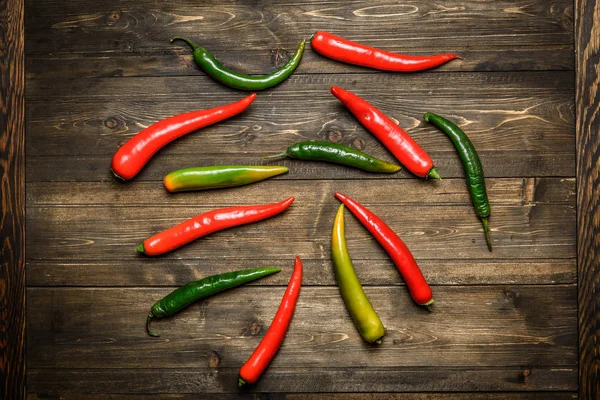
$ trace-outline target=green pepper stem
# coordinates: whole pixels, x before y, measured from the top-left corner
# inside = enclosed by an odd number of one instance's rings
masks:
[[[150,323],[152,319],[154,316],[151,311],[151,313],[148,314],[146,325],[146,329],[149,336],[155,337],[159,337],[160,336],[156,333],[151,331],[150,328]]]
[[[434,301],[432,298],[431,300],[424,304],[419,304],[424,307],[430,312],[434,311],[433,310],[432,305],[433,307]]]
[[[439,174],[434,167],[432,167],[429,172],[427,176],[429,178],[440,180],[441,180],[441,178]]]
[[[483,225],[486,241],[487,246],[490,252],[492,251],[492,246],[489,229],[488,222],[488,218],[486,217],[481,217],[481,220]]]
[[[123,178],[116,173],[115,174],[114,170],[111,169],[111,171],[115,177],[122,181],[126,181],[127,180]]]
[[[138,253],[144,254],[146,253],[144,247],[143,243],[139,245],[136,250],[137,250]]]
[[[171,43],[172,43],[176,40],[180,40],[184,41],[191,46],[193,50],[195,50],[200,47],[192,41],[186,38],[180,36],[176,36],[171,39]]]
[[[238,382],[238,386],[241,387],[245,386],[247,383],[243,378],[239,377]]]
[[[269,156],[264,156],[263,159],[278,159],[287,157],[287,152],[282,152],[284,153],[281,153]]]

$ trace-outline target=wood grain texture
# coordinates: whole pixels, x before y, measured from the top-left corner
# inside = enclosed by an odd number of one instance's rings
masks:
[[[577,166],[578,188],[577,198],[578,246],[579,319],[580,399],[597,399],[600,395],[600,359],[598,338],[600,337],[600,256],[598,252],[600,236],[600,215],[598,209],[600,192],[598,188],[600,168],[600,140],[598,134],[600,130],[600,98],[597,93],[600,88],[600,74],[598,70],[600,63],[600,5],[594,1],[576,0],[578,18],[576,30],[577,66]]]
[[[1,198],[0,221],[0,398],[7,399],[23,398],[25,394],[25,229],[25,194],[24,141],[25,137],[24,110],[24,87],[25,83],[24,66],[24,10],[22,1],[10,0],[0,2],[0,186]]]
[[[346,399],[351,400],[462,400],[467,398],[473,400],[570,400],[577,399],[577,394],[573,392],[556,393],[542,392],[520,392],[484,393],[461,393],[378,393],[374,394],[356,393],[332,394],[287,394],[267,393],[255,394],[241,393],[233,396],[229,394],[203,394],[203,400],[228,400],[232,399],[247,400],[338,400]],[[27,400],[197,400],[197,394],[146,394],[142,395],[130,394],[95,395],[77,393],[75,394],[29,394]]]
[[[434,287],[435,310],[432,314],[414,305],[405,287],[366,287],[365,291],[385,326],[386,334],[383,346],[370,347],[362,341],[345,308],[336,287],[304,287],[285,341],[271,365],[272,370],[280,368],[329,368],[460,367],[575,367],[577,360],[577,339],[576,316],[572,311],[576,304],[576,289],[575,285],[535,286],[494,286]],[[228,291],[192,305],[174,317],[153,322],[153,328],[162,335],[158,339],[147,336],[144,325],[147,313],[152,305],[174,288],[100,288],[96,289],[58,288],[28,288],[28,366],[32,368],[148,368],[208,368],[214,364],[226,368],[239,368],[247,359],[266,331],[278,307],[284,288],[251,286]],[[279,273],[290,278],[290,266]],[[213,352],[218,353],[218,360],[213,363]]]
[[[273,393],[303,393],[296,398],[312,392],[360,392],[365,392],[436,391],[454,392],[467,391],[529,391],[544,390],[547,397],[537,397],[541,399],[554,399],[547,391],[576,391],[577,369],[573,368],[435,368],[417,368],[367,369],[361,368],[323,369],[315,370],[304,368],[267,369],[263,378],[254,386],[243,392],[237,388],[238,368],[200,369],[191,368],[159,370],[152,368],[142,370],[118,369],[31,369],[28,375],[28,389],[37,393],[81,393],[90,391],[90,382],[94,382],[94,390],[104,394],[118,392],[127,387],[129,393],[174,393],[228,393],[229,398],[248,393],[257,393],[256,400],[270,399]],[[445,400],[434,395],[426,400]],[[505,393],[493,399],[504,399]],[[522,398],[514,395],[516,400]],[[474,394],[468,393],[468,398]],[[191,398],[198,398],[197,394]],[[269,393],[264,396],[260,393]]]
[[[192,2],[48,0],[26,0],[27,144],[28,391],[30,399],[162,398],[253,399],[317,399],[418,400],[566,399],[578,397],[575,134],[573,2],[566,0],[472,0],[349,2],[268,0],[259,2],[221,1]],[[166,116],[234,101],[244,95],[213,82],[194,66],[189,49],[167,41],[173,35],[187,35],[201,42],[229,67],[249,74],[270,72],[286,61],[301,37],[307,37],[320,28],[378,47],[415,54],[454,50],[464,58],[423,74],[391,74],[333,62],[308,49],[298,71],[279,87],[259,94],[255,104],[239,116],[183,138],[163,149],[132,183],[118,183],[109,172],[110,159],[118,147],[143,128]],[[328,92],[332,84],[353,90],[393,117],[430,153],[445,180],[425,183],[404,171],[386,177],[327,164],[285,160],[272,163],[290,166],[290,173],[265,182],[232,190],[167,194],[161,182],[166,172],[186,166],[220,164],[263,164],[262,155],[279,152],[296,141],[314,139],[343,143],[391,161],[392,157]],[[358,199],[378,214],[401,235],[413,252],[434,290],[435,312],[430,315],[414,306],[398,273],[383,250],[354,218],[347,218],[348,245],[361,281],[389,331],[382,348],[364,346],[345,310],[330,267],[329,238],[337,202],[332,195],[336,189]],[[136,255],[135,246],[147,236],[201,212],[230,205],[267,203],[294,194],[297,202],[280,217],[217,233],[163,257],[147,258]],[[143,333],[144,316],[153,302],[182,283],[228,270],[277,265],[283,272],[196,304],[155,328],[164,336],[154,341]],[[280,301],[296,254],[302,255],[306,272],[299,307],[280,353],[257,385],[240,392],[236,385],[238,369],[262,337]],[[492,207],[494,253],[489,253],[465,188],[463,169],[447,137],[421,120],[427,110],[454,118],[472,139],[483,161]]]
[[[28,2],[27,24],[30,28],[27,37],[28,69],[33,77],[55,74],[64,67],[63,60],[81,76],[116,76],[178,74],[199,74],[193,66],[189,50],[168,41],[175,35],[187,35],[199,41],[228,66],[246,73],[265,73],[277,67],[293,51],[301,37],[308,38],[317,30],[330,30],[355,40],[394,51],[418,54],[455,51],[462,55],[464,60],[451,63],[435,71],[466,70],[494,70],[573,69],[573,3],[567,0],[497,1],[492,4],[473,0],[466,1],[444,0],[431,4],[413,0],[400,3],[389,0],[376,2],[358,1],[346,3],[331,1],[308,1],[297,3],[281,0],[247,3],[236,1],[206,1],[198,4],[177,0],[164,5],[150,0],[118,5],[106,0],[90,3],[84,0]],[[297,73],[333,73],[349,71],[366,71],[361,68],[330,62],[309,49]]]

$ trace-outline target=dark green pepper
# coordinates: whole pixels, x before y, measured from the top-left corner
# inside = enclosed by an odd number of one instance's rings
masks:
[[[486,241],[489,251],[492,251],[492,245],[489,232],[488,219],[490,215],[490,206],[486,191],[483,168],[477,153],[472,143],[465,133],[456,125],[450,121],[438,115],[429,112],[424,115],[424,120],[433,124],[443,131],[450,139],[454,145],[457,151],[466,173],[468,187],[477,216],[481,219],[485,234]]]
[[[171,43],[175,40],[182,40],[189,44],[193,49],[193,54],[196,64],[206,73],[218,82],[235,89],[251,91],[256,91],[263,90],[276,85],[288,78],[298,66],[302,57],[305,46],[305,39],[301,41],[296,51],[286,64],[278,70],[270,74],[259,76],[255,76],[238,73],[224,67],[207,49],[199,46],[187,38],[177,36],[171,39]]]
[[[210,296],[217,293],[243,284],[280,271],[280,268],[258,268],[247,270],[235,271],[207,277],[200,280],[191,282],[177,289],[154,304],[147,318],[146,327],[147,332],[150,336],[157,337],[158,335],[150,330],[150,323],[153,318],[160,318],[171,316],[177,312],[202,298]]]
[[[273,158],[288,157],[296,159],[323,161],[340,164],[349,166],[372,172],[393,173],[398,171],[402,168],[398,165],[381,160],[344,145],[321,141],[307,141],[293,144],[283,153],[265,158]]]

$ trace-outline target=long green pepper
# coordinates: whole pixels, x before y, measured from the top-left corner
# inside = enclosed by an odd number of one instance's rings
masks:
[[[276,85],[288,78],[292,74],[299,64],[304,52],[305,44],[305,40],[303,39],[295,52],[285,65],[278,70],[270,74],[259,76],[255,76],[239,73],[231,70],[223,66],[206,48],[199,46],[187,38],[177,36],[170,41],[183,40],[192,47],[194,59],[197,65],[206,73],[218,82],[235,89],[250,91],[256,91],[263,90]]]
[[[272,274],[280,271],[280,268],[258,268],[255,269],[235,271],[207,277],[197,281],[190,282],[172,292],[154,304],[147,318],[146,327],[147,332],[150,336],[157,337],[158,335],[150,330],[150,323],[153,318],[160,318],[171,316],[186,307],[200,299],[210,296],[217,293]]]
[[[264,158],[276,158],[287,157],[295,159],[306,160],[322,161],[345,165],[371,172],[394,173],[401,169],[400,165],[393,164],[371,156],[360,151],[344,145],[322,141],[306,141],[296,143],[287,148],[286,152]]]
[[[490,213],[490,206],[486,190],[483,168],[477,153],[472,143],[465,133],[456,125],[450,121],[438,115],[429,112],[424,115],[424,120],[433,124],[445,133],[451,140],[457,151],[466,173],[467,183],[471,197],[477,216],[481,219],[483,226],[488,249],[492,252],[492,245],[489,231],[488,220]]]

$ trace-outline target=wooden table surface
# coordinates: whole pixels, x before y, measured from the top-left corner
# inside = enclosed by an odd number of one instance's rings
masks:
[[[370,399],[572,399],[578,394],[578,309],[574,3],[570,0],[458,1],[219,1],[189,2],[185,1],[25,0],[26,146],[26,330],[27,392],[32,399],[98,399],[109,393],[128,399],[182,398],[255,398],[254,392],[272,399],[364,399],[364,392],[427,392],[431,394],[378,394]],[[175,35],[186,35],[205,46],[228,67],[251,74],[271,72],[287,60],[300,41],[318,30],[327,30],[366,44],[413,55],[453,51],[464,57],[434,70],[416,74],[393,74],[337,63],[307,48],[299,69],[285,83],[259,94],[253,105],[241,115],[184,137],[159,152],[134,181],[122,184],[110,174],[110,159],[118,147],[142,129],[167,116],[235,101],[245,95],[214,82],[194,66],[189,48],[168,40]],[[432,156],[443,181],[423,181],[404,171],[392,176],[371,174],[335,165],[287,160],[275,163],[291,167],[287,175],[241,188],[169,195],[162,185],[163,174],[176,168],[220,164],[262,164],[261,156],[279,152],[296,141],[316,139],[345,144],[389,161],[393,157],[328,91],[333,84],[354,91],[394,118]],[[337,190],[355,198],[379,215],[405,240],[432,286],[436,303],[432,314],[415,306],[388,255],[353,217],[346,218],[347,242],[359,277],[387,329],[383,345],[371,348],[361,340],[339,296],[330,262],[330,233],[338,202],[332,195]],[[294,195],[297,201],[283,214],[263,222],[213,234],[160,258],[138,256],[134,248],[146,237],[204,211],[227,206],[273,202]],[[150,305],[179,285],[213,274],[256,266],[281,267],[282,273],[199,302],[170,319],[153,324],[162,337],[148,338],[143,327]],[[268,329],[290,276],[295,254],[305,262],[304,284],[295,315],[281,350],[257,385],[238,390],[236,374]],[[463,169],[449,140],[421,117],[428,110],[455,119],[473,141],[483,163],[492,211],[490,222],[494,251],[489,253],[465,186]],[[597,45],[594,40],[577,44],[582,51]],[[590,2],[579,1],[579,10],[591,9]]]

